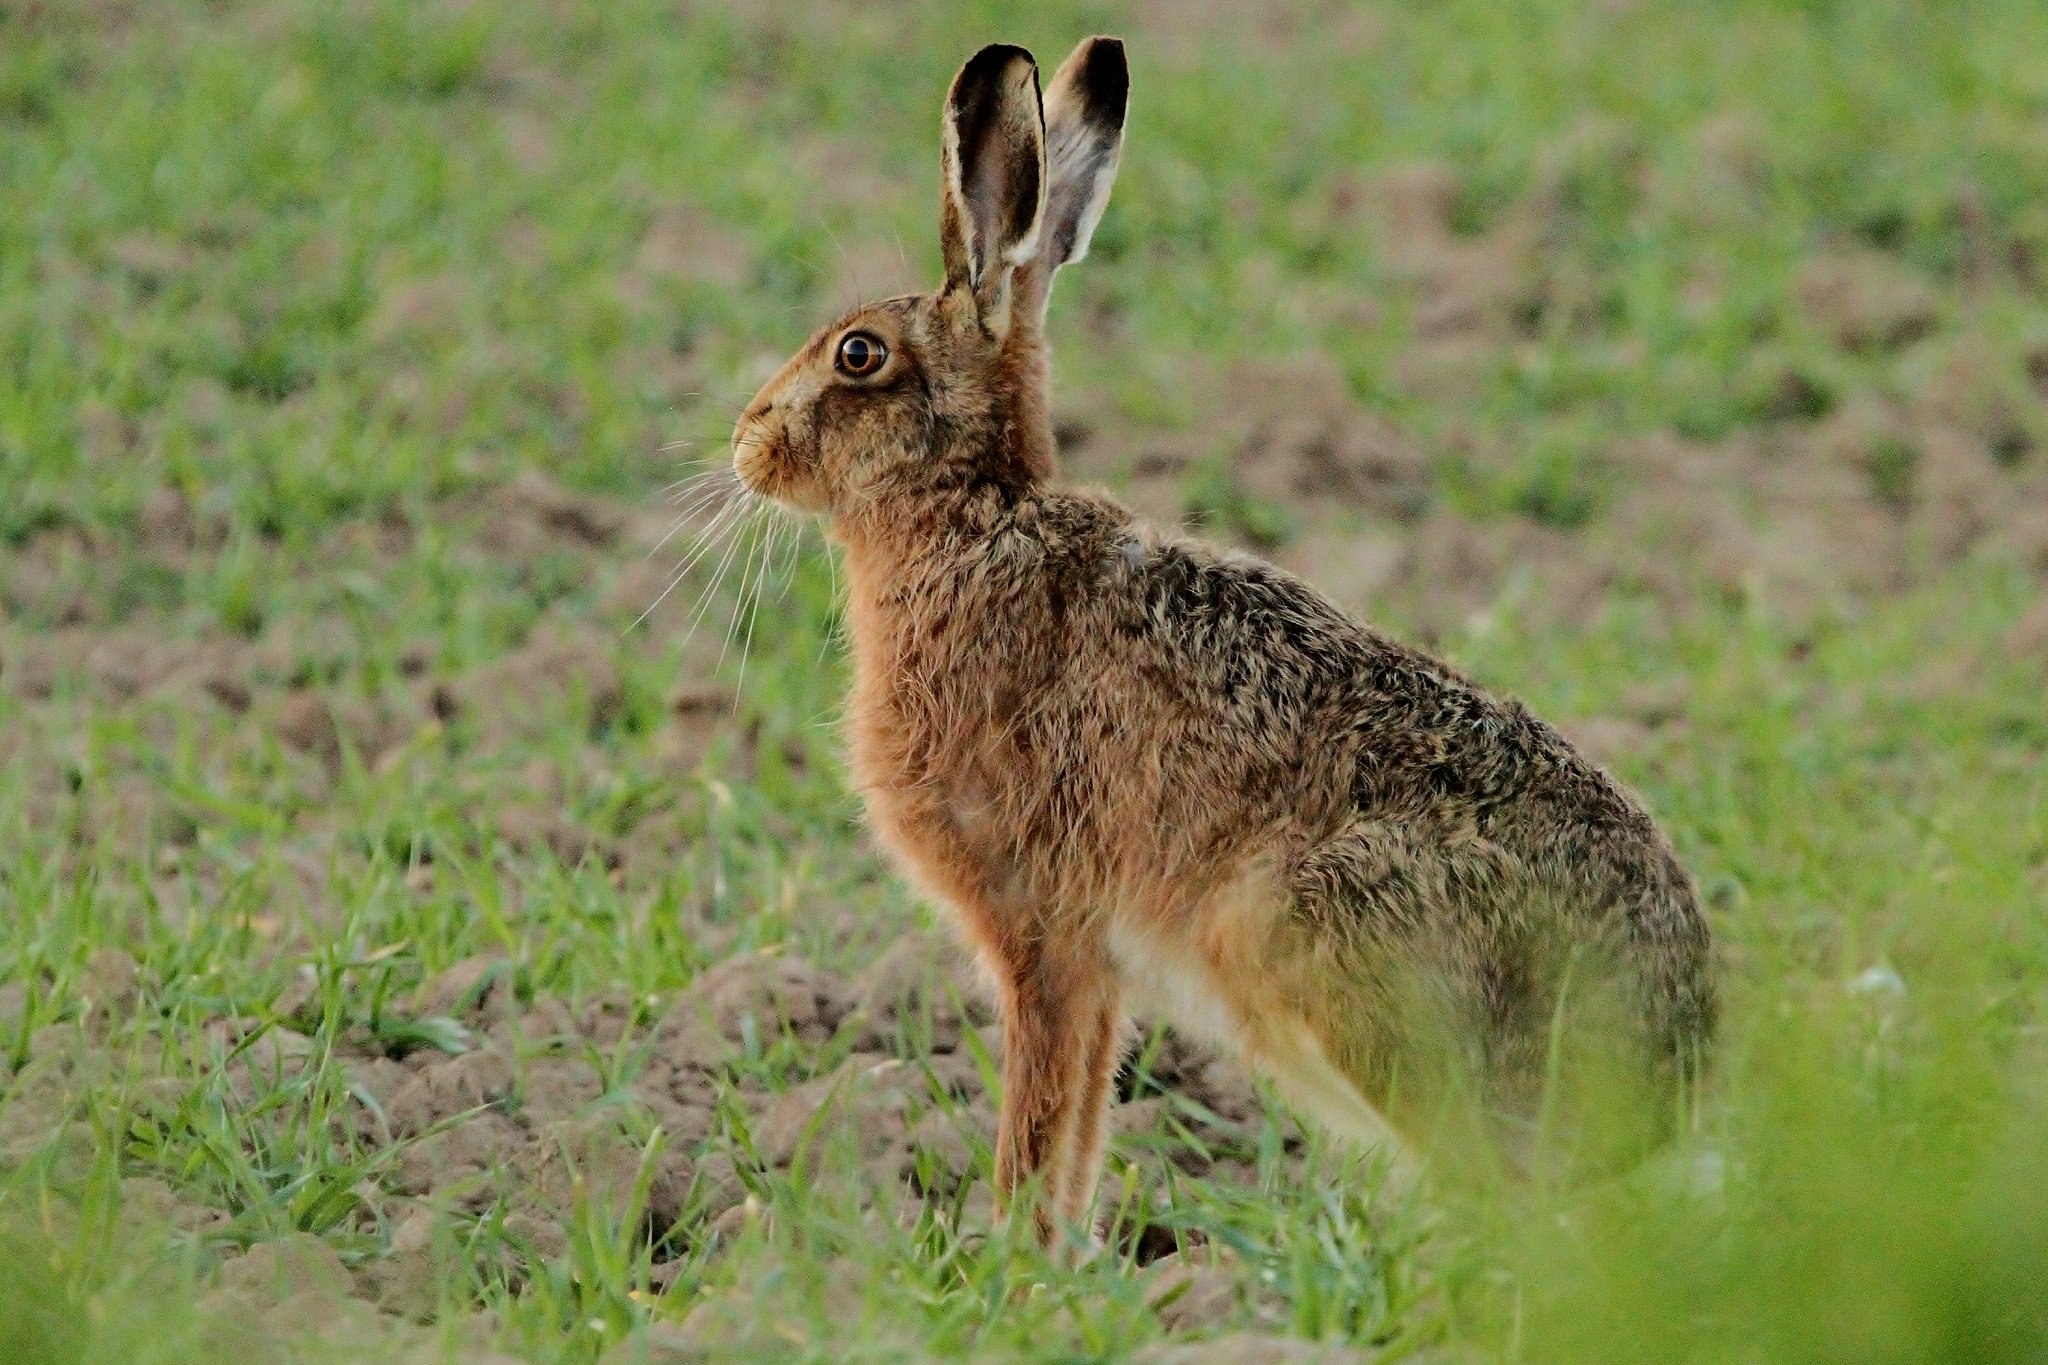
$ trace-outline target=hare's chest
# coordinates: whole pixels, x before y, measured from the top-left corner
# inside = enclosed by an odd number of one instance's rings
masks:
[[[977,729],[957,717],[958,706],[928,681],[900,673],[888,682],[857,686],[849,709],[848,760],[855,783],[877,813],[888,819],[897,811],[930,814],[934,809],[972,807],[987,788],[978,757]]]
[[[988,743],[989,728],[947,721],[957,711],[938,690],[900,684],[888,694],[863,698],[857,690],[849,719],[849,765],[877,836],[913,869],[943,864],[953,882],[1015,876],[1014,774]]]
[[[864,793],[900,798],[894,803],[929,813],[942,808],[955,814],[963,830],[986,824],[986,811],[1005,801],[1011,788],[1029,777],[1017,751],[1017,691],[986,658],[931,642],[895,640],[866,641],[856,638],[854,684],[848,707],[848,762]]]

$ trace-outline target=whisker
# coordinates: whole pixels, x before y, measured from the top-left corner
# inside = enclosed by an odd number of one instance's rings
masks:
[[[735,485],[721,481],[707,486],[685,491],[669,499],[669,506],[679,509],[688,509],[678,514],[693,515],[716,505],[735,494]]]
[[[740,504],[734,503],[723,509],[703,533],[699,545],[668,578],[662,591],[628,628],[629,632],[645,622],[714,546],[720,543],[731,528],[720,530]]]
[[[787,563],[781,575],[777,598],[778,602],[786,602],[795,578],[801,555],[805,536],[804,527],[800,524],[790,522],[789,551]]]
[[[837,569],[838,557],[828,539],[824,548],[830,582],[831,601],[826,627],[821,633],[820,648],[813,667],[822,667],[828,651],[839,638],[844,615],[841,599],[841,586]]]
[[[704,618],[729,567],[734,553],[743,537],[742,533],[748,519],[743,515],[722,538],[726,543],[726,547],[718,560],[710,582],[702,594],[684,636],[685,641],[692,638]],[[745,506],[741,503],[735,506]]]
[[[671,505],[679,506],[704,497],[715,498],[729,493],[737,483],[737,477],[729,467],[691,480],[688,485],[668,498]]]
[[[744,638],[741,646],[739,666],[735,686],[735,698],[742,694],[755,626],[758,620],[761,600],[765,593],[767,572],[774,553],[777,537],[781,529],[780,518],[771,518],[768,523],[766,546],[763,554],[761,575],[757,580]]]
[[[731,523],[715,524],[712,531],[707,533],[697,548],[681,562],[671,577],[670,587],[677,585],[709,556],[721,548],[736,529],[736,525]]]
[[[702,458],[679,461],[680,467],[691,471],[669,484],[661,491],[665,493],[708,479],[730,468],[729,461],[723,459]]]
[[[697,477],[668,495],[668,505],[673,509],[702,497],[716,497],[727,488],[727,480],[716,477]]]
[[[671,506],[678,508],[678,523],[683,522],[717,505],[738,490],[738,480],[727,470],[720,470],[693,480],[690,486],[672,496],[669,500]]]
[[[744,520],[745,499],[736,497],[724,504],[714,516],[710,524],[700,534],[708,542],[715,531],[732,529]],[[700,545],[698,554],[692,556],[692,562],[702,553],[705,547]]]
[[[740,576],[739,584],[731,594],[732,609],[721,642],[719,654],[714,667],[722,667],[730,651],[739,622],[745,608],[747,588],[752,576],[754,558],[760,547],[761,539],[760,517],[756,515],[748,520],[744,533],[747,548],[744,556],[738,561]],[[735,706],[739,697],[735,692]]]
[[[686,643],[694,639],[711,602],[715,599],[740,534],[739,526],[735,525],[727,529],[720,542],[718,555],[712,562],[708,571],[709,576],[699,589],[696,605],[692,609],[692,615],[681,636],[682,641]]]
[[[740,583],[734,599],[734,607],[721,647],[718,663],[721,667],[729,652],[741,618],[745,611],[747,587],[752,577],[756,553],[762,546],[763,537],[757,521],[749,526],[756,533],[751,536],[748,551],[742,566]]]
[[[703,514],[716,504],[716,497],[706,498],[702,505],[687,509],[677,516],[659,540],[648,550],[646,558],[652,559],[672,538],[686,527],[690,521]]]

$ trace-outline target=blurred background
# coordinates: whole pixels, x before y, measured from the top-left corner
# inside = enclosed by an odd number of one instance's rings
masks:
[[[2048,735],[2048,8],[2033,0],[1596,0],[1039,4],[0,0],[0,1044],[0,1159],[17,1202],[64,1185],[30,1157],[66,1131],[79,1169],[157,1182],[187,1221],[238,1247],[296,1231],[340,1246],[360,1290],[400,1221],[368,1192],[371,1138],[313,1139],[359,1077],[271,1095],[300,1125],[258,1140],[249,1105],[205,1088],[257,1019],[288,1022],[319,1058],[449,1044],[415,994],[458,963],[502,960],[519,994],[644,1019],[709,963],[766,948],[855,973],[920,916],[874,862],[836,762],[839,657],[831,569],[817,534],[704,548],[676,482],[719,460],[740,404],[809,331],[857,299],[936,282],[937,110],[951,71],[984,41],[1027,43],[1048,71],[1085,33],[1124,35],[1134,82],[1122,175],[1089,259],[1063,274],[1053,305],[1057,431],[1068,474],[1300,571],[1345,605],[1523,694],[1646,792],[1710,892],[1729,953],[1738,1059],[1787,1000],[1833,1062],[1730,1064],[1768,1129],[1788,1075],[1818,1095],[1807,1173],[1852,1167],[1812,1227],[1875,1226],[1903,1178],[1877,1136],[1861,1167],[1815,1133],[1884,1132],[1871,1067],[1969,1128],[1922,1171],[1929,1227],[1976,1196],[1970,1143],[2000,1132],[2048,979],[2042,765]],[[1787,1230],[1763,1199],[1712,1274],[1619,1239],[1638,1307],[1699,1272],[1787,1358],[1996,1357],[1956,1279],[1965,1264],[2039,1268],[2037,1241],[1867,1239],[1860,1268],[1776,1303],[1742,1269]],[[1397,1260],[1374,1270],[1375,1309],[1294,1297],[1296,1326],[1457,1334]],[[630,1276],[571,1258],[525,1341],[593,1314],[622,1328],[647,1316]],[[1870,1330],[1807,1333],[1801,1308],[1907,1282]],[[1609,1319],[1531,1290],[1554,1359]],[[1910,1027],[1872,1021],[1892,982],[1947,1011]],[[1919,1093],[1877,1056],[1873,1033],[1919,1039]],[[799,1050],[755,1078],[764,1095],[838,1061]],[[130,1032],[87,1027],[108,998],[142,1006]],[[214,1099],[146,1120],[148,1087]],[[43,1055],[68,1058],[54,1091],[24,1082]],[[80,1297],[116,1291],[53,1252]],[[473,1293],[502,1306],[519,1280],[483,1276]]]

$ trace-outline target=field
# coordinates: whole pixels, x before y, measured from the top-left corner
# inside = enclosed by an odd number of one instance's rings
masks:
[[[1083,4],[0,0],[0,1361],[824,1360],[2025,1362],[2048,1359],[2048,12],[2037,0],[1586,0]],[[763,519],[722,540],[670,494],[725,449],[738,407],[807,332],[854,299],[936,280],[937,108],[951,70],[985,40],[1024,41],[1048,64],[1097,30],[1130,42],[1134,105],[1121,179],[1094,248],[1053,300],[1058,428],[1068,473],[1297,569],[1351,609],[1523,697],[1644,795],[1697,877],[1715,915],[1728,1017],[1696,1131],[1641,1170],[1590,1184],[1453,1179],[1397,1199],[1374,1162],[1324,1142],[1225,1062],[1155,1029],[1128,1068],[1102,1210],[1106,1253],[1068,1270],[989,1225],[994,1023],[938,923],[882,868],[845,781],[834,725],[844,683],[832,562],[818,531]]]

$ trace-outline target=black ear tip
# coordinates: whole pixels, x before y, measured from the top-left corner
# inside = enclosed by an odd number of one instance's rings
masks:
[[[1020,87],[1029,87],[1035,97],[1039,72],[1035,60],[1027,49],[1015,45],[998,43],[985,46],[968,59],[956,74],[948,93],[948,103],[956,118],[966,117],[968,109],[986,106],[991,108],[1002,100],[1001,83],[1015,73]]]
[[[1121,113],[1128,101],[1129,74],[1124,42],[1120,37],[1103,35],[1087,39],[1080,75],[1082,87],[1092,107]]]
[[[999,74],[1013,62],[1020,60],[1035,70],[1035,60],[1029,50],[1013,44],[996,43],[987,45],[976,52],[963,65],[956,80],[961,82],[991,78]]]

